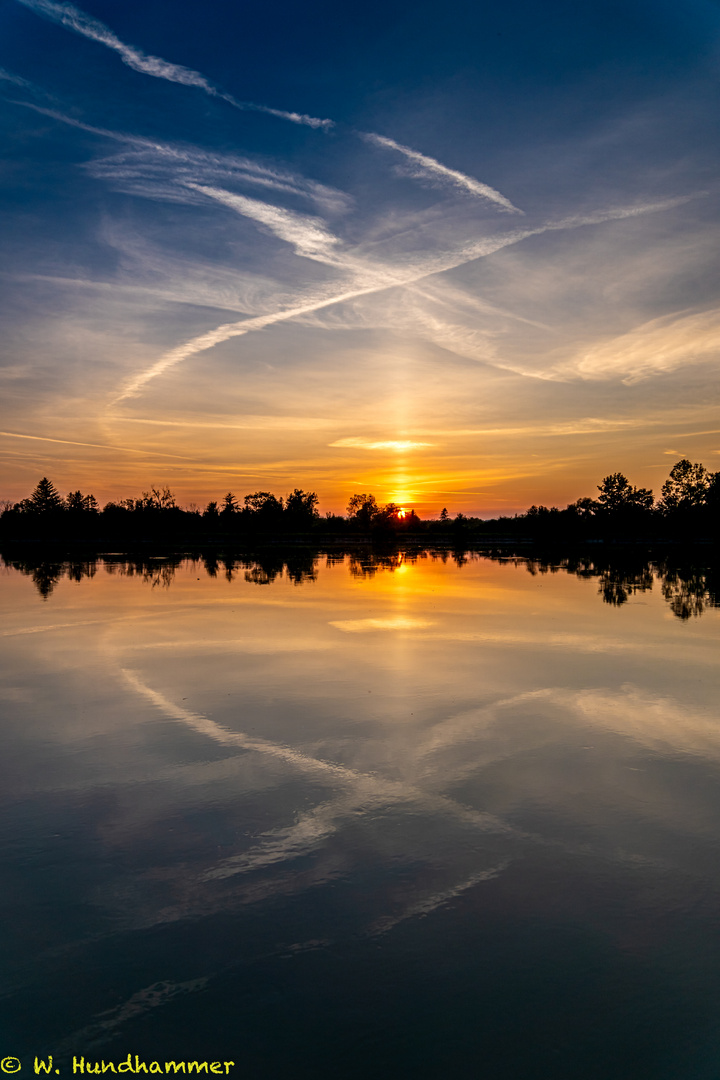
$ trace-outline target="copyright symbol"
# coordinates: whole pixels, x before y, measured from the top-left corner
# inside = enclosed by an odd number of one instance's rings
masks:
[[[3,1058],[0,1062],[0,1069],[5,1073],[17,1073],[21,1068],[21,1062],[17,1057],[10,1056]]]

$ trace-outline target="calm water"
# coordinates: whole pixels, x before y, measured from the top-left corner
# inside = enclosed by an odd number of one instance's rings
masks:
[[[34,1055],[54,1054],[61,1073],[71,1075],[73,1054],[92,1060],[233,1060],[232,1077],[263,1078],[411,1078],[716,1080],[720,1075],[720,613],[708,571],[586,565],[555,571],[518,561],[389,558],[379,565],[305,560],[289,567],[151,560],[137,567],[115,557],[90,565],[0,569],[3,755],[0,825],[3,906],[2,1054],[18,1056],[28,1077]]]

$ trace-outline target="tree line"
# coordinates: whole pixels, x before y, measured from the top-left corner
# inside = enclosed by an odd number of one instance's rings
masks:
[[[521,518],[526,530],[538,533],[568,532],[602,536],[659,536],[683,539],[717,536],[720,526],[720,472],[711,472],[700,463],[694,463],[685,458],[676,462],[662,486],[660,498],[655,502],[652,490],[633,486],[624,474],[618,472],[607,475],[597,487],[597,498],[582,497],[562,510],[556,507],[532,506]]]
[[[211,538],[216,535],[235,537],[241,534],[270,534],[285,535],[310,531],[319,519],[317,493],[296,488],[284,498],[262,491],[246,495],[242,502],[230,491],[221,502],[210,501],[202,512],[197,507],[182,508],[169,487],[153,487],[139,497],[107,502],[101,509],[94,495],[75,491],[63,498],[48,477],[43,477],[28,498],[4,508],[0,516],[0,539],[22,542],[33,539],[71,541],[139,540],[150,539],[174,540]]]
[[[372,494],[355,492],[349,500],[345,515],[318,514],[318,493],[297,488],[284,497],[258,490],[239,499],[230,491],[219,501],[210,501],[204,509],[180,507],[169,487],[154,487],[137,498],[129,498],[100,507],[94,495],[75,490],[63,498],[49,478],[43,477],[28,498],[5,506],[0,516],[0,539],[7,541],[141,541],[148,538],[175,541],[266,539],[331,535],[354,535],[391,538],[404,534],[456,537],[507,537],[573,539],[592,538],[717,538],[720,532],[720,472],[711,472],[702,465],[683,458],[673,466],[656,502],[651,489],[633,486],[624,474],[617,472],[603,478],[596,497],[583,497],[563,508],[532,505],[524,514],[487,519],[450,514],[444,507],[438,519],[421,520],[414,510],[407,511],[393,502],[380,506]]]

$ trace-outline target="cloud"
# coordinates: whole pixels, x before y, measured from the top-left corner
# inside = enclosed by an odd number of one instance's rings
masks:
[[[522,214],[523,212],[516,207],[503,195],[491,187],[457,170],[449,168],[432,158],[383,136],[372,133],[361,133],[361,137],[366,141],[378,147],[395,151],[403,155],[408,163],[405,170],[412,177],[426,179],[450,185],[456,189],[491,202],[507,212]]]
[[[25,101],[13,102],[72,127],[127,145],[132,148],[107,157],[94,159],[85,166],[92,177],[110,181],[117,190],[149,198],[195,205],[203,203],[202,193],[194,194],[193,185],[217,186],[221,184],[251,185],[312,201],[323,212],[332,216],[346,213],[352,207],[353,199],[338,189],[278,167],[238,155],[206,151],[190,146],[159,141],[85,123],[56,110]]]
[[[424,629],[435,625],[432,621],[414,617],[404,616],[393,616],[381,618],[370,618],[351,620],[342,620],[330,621],[330,625],[345,632],[358,633],[381,631],[399,631],[419,629]]]
[[[337,237],[330,233],[320,219],[295,212],[245,196],[232,193],[225,190],[194,183],[187,183],[192,189],[198,191],[264,226],[279,238],[293,245],[297,254],[309,258],[325,262],[336,262],[332,252],[339,242]]]
[[[426,447],[434,446],[433,443],[408,440],[394,440],[376,441],[360,437],[348,437],[337,440],[327,445],[332,447],[351,448],[375,451],[382,450],[394,450],[400,452]]]
[[[199,72],[148,54],[121,41],[106,25],[88,15],[70,3],[56,3],[51,0],[17,0],[22,4],[41,15],[83,36],[106,46],[119,54],[124,63],[133,69],[147,75],[186,86],[198,88],[211,96],[221,99],[241,110],[257,111],[314,128],[327,128],[333,125],[332,121],[252,103],[239,101],[229,94],[216,88]]]
[[[621,378],[624,383],[631,384],[658,373],[669,372],[686,365],[716,359],[720,353],[720,308],[696,314],[674,313],[645,323],[628,332],[615,337],[582,353],[561,370],[589,379]]]
[[[8,81],[23,88],[34,92],[36,89],[32,83],[21,77],[13,74],[0,66],[0,81]]]
[[[527,238],[548,232],[594,225],[660,211],[679,204],[689,197],[618,207],[552,221],[533,228],[518,229],[498,235],[479,238],[454,250],[417,253],[403,258],[393,266],[364,262],[349,256],[345,263],[346,268],[356,270],[356,285],[337,291],[335,286],[301,299],[296,303],[268,314],[221,325],[187,341],[164,354],[152,365],[131,378],[111,403],[115,404],[136,395],[151,381],[193,356],[233,338],[318,311],[325,308],[400,286],[412,285],[430,276],[454,269],[487,256]],[[553,373],[539,373],[513,368],[523,374],[547,378],[559,377]]]
[[[149,198],[199,205],[203,202],[202,194],[222,201],[230,185],[253,186],[312,201],[327,214],[333,215],[346,213],[353,201],[342,192],[311,179],[238,155],[213,153],[175,144],[160,143],[83,125],[88,130],[133,145],[132,149],[90,162],[86,167],[93,177],[110,181],[116,189]],[[57,119],[74,124],[72,120],[59,114],[54,114]],[[202,188],[218,189],[214,193]]]
[[[423,338],[458,356],[502,366],[499,361],[497,346],[493,338],[497,335],[487,330],[481,330],[452,322],[441,314],[432,312],[427,303],[418,302],[410,288],[405,313],[409,326],[414,328],[415,333],[420,333]]]
[[[381,327],[430,342],[452,354],[528,377],[559,381],[620,377],[630,380],[681,365],[681,347],[652,340],[642,363],[630,353],[637,343],[622,336],[604,349],[602,343],[569,360],[566,346],[561,360],[557,351],[563,338],[553,343],[554,356],[539,367],[498,344],[516,325],[530,325],[546,334],[556,332],[549,326],[514,313],[460,288],[457,276],[442,279],[438,276],[542,233],[581,228],[672,209],[697,196],[683,196],[569,215],[534,226],[494,223],[489,234],[468,241],[469,222],[461,204],[446,204],[418,222],[413,214],[394,213],[381,241],[349,244],[333,231],[326,220],[349,212],[354,201],[344,192],[263,161],[128,135],[88,125],[51,110],[25,104],[45,115],[124,144],[122,152],[92,161],[86,167],[94,177],[108,181],[118,190],[147,198],[207,207],[211,202],[232,209],[289,245],[293,254],[335,269],[334,281],[310,287],[297,266],[273,249],[272,266],[291,286],[258,274],[201,265],[202,259],[179,264],[175,253],[136,253],[134,270],[153,287],[172,262],[173,273],[168,298],[241,311],[244,317],[209,330],[164,353],[157,361],[127,380],[114,399],[116,403],[137,394],[150,381],[189,358],[227,340],[292,319],[329,329]],[[310,201],[317,213],[304,213],[277,203],[286,199]],[[714,347],[714,329],[703,346],[704,354]],[[364,236],[373,235],[373,222],[364,222]],[[256,197],[263,192],[273,193],[272,202]],[[688,345],[696,325],[688,325],[686,335]],[[237,189],[250,187],[253,196]]]

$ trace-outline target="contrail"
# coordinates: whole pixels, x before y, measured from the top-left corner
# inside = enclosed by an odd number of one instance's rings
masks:
[[[102,44],[118,53],[125,64],[141,73],[184,85],[199,88],[211,96],[222,99],[238,109],[260,112],[314,128],[327,128],[333,126],[333,121],[273,108],[248,102],[241,102],[228,93],[217,88],[198,72],[147,54],[141,50],[124,43],[104,24],[88,15],[70,3],[57,3],[52,0],[17,0],[23,5],[53,21],[79,34]]]
[[[115,404],[135,395],[150,381],[191,357],[227,340],[340,303],[396,287],[409,285],[436,274],[450,270],[519,242],[529,237],[547,232],[623,219],[645,213],[656,212],[676,206],[694,196],[686,196],[641,206],[625,207],[564,219],[537,227],[517,230],[498,238],[486,238],[459,251],[427,260],[424,265],[412,268],[408,273],[386,271],[364,286],[327,296],[314,298],[300,305],[273,313],[221,325],[167,352],[153,365],[133,378],[110,404]]]
[[[153,451],[140,450],[135,448],[130,448],[109,444],[98,444],[30,435],[10,432],[6,431],[0,431],[0,436],[61,444],[126,452],[144,455],[152,454],[159,457],[167,457],[179,460],[192,460],[189,458],[171,454],[166,454]]]
[[[452,185],[496,204],[506,211],[519,214],[525,213],[515,206],[502,194],[491,187],[459,171],[446,167],[436,160],[410,148],[402,145],[389,138],[372,133],[359,133],[364,140],[376,146],[400,152],[414,167],[410,174],[419,177],[426,177]]]
[[[268,326],[319,310],[325,307],[390,287],[387,282],[383,284],[333,295],[324,299],[311,301],[303,305],[262,316],[222,325],[185,343],[168,352],[149,368],[135,377],[110,404],[115,404],[137,394],[140,389],[150,381],[188,358],[225,341]]]

